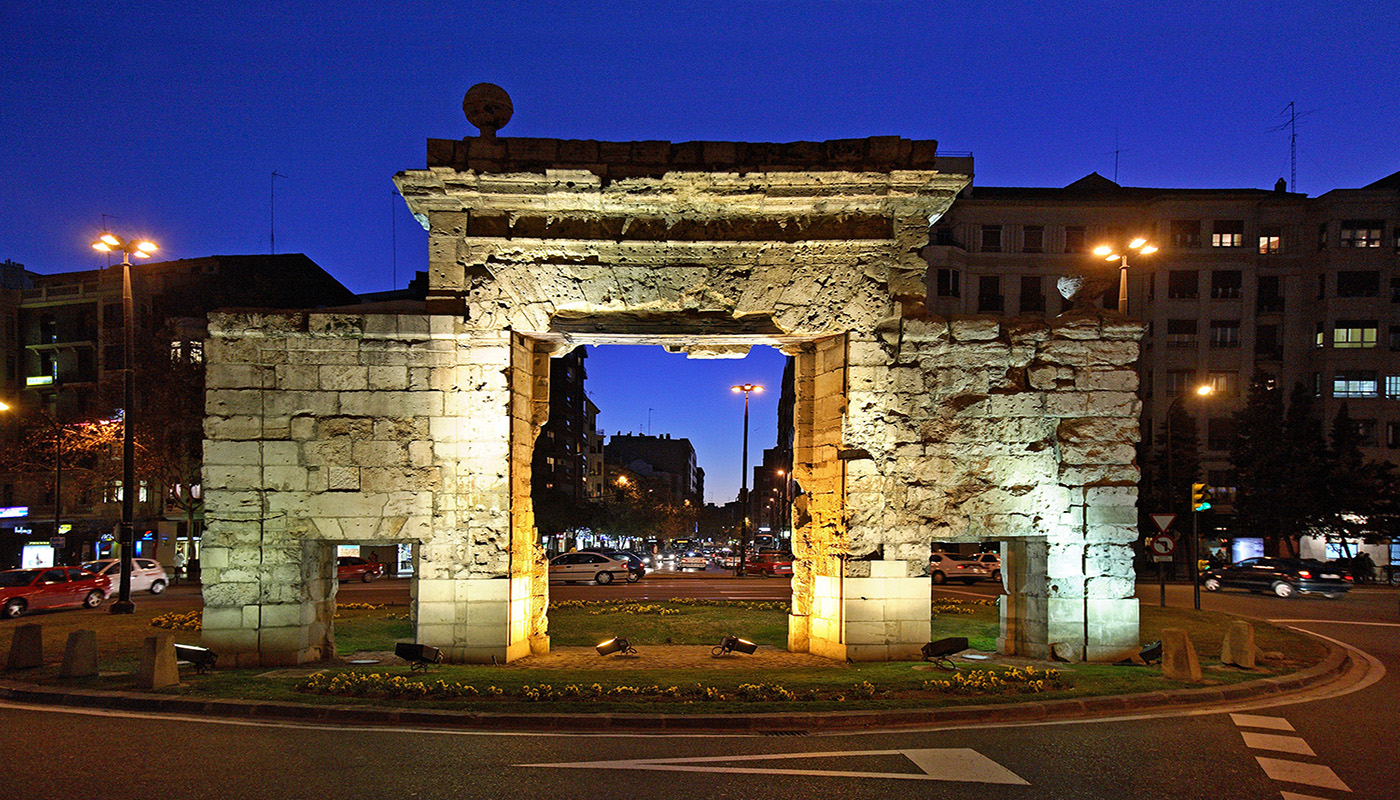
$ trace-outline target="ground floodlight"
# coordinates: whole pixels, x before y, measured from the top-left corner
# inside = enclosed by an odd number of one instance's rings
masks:
[[[731,634],[722,638],[719,644],[712,649],[712,657],[721,657],[735,651],[747,654],[753,654],[758,647],[756,643],[743,639]]]
[[[1140,656],[1143,661],[1150,664],[1156,661],[1160,661],[1162,657],[1162,642],[1159,640],[1147,644],[1143,646],[1140,652]]]
[[[174,648],[177,660],[192,664],[196,669],[197,673],[202,674],[211,671],[215,668],[217,660],[217,653],[207,648],[189,645],[175,644]]]
[[[429,667],[441,663],[444,658],[439,648],[408,642],[398,642],[395,647],[395,655],[409,662],[411,671],[420,670],[425,670]]]
[[[615,637],[598,644],[595,648],[600,656],[605,656],[620,652],[627,654],[636,654],[637,651],[632,647],[627,639],[622,637]]]
[[[952,655],[968,649],[968,640],[964,637],[951,637],[930,642],[921,648],[923,660],[931,662],[942,668],[950,670],[956,670],[956,666],[947,658]]]

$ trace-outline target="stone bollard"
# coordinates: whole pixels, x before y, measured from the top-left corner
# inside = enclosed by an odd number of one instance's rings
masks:
[[[97,642],[95,630],[78,630],[71,633],[67,639],[64,657],[59,676],[65,678],[91,677],[98,675]]]
[[[1256,665],[1256,647],[1254,630],[1251,624],[1243,620],[1236,620],[1231,622],[1222,643],[1221,658],[1222,663],[1234,665],[1246,669],[1253,669]]]
[[[7,663],[6,671],[39,667],[43,665],[42,640],[42,625],[30,623],[17,626],[14,632]]]
[[[1199,683],[1203,678],[1197,655],[1185,629],[1167,628],[1162,630],[1162,666],[1164,676],[1173,679]]]
[[[172,638],[168,633],[146,638],[144,643],[140,668],[137,678],[138,687],[148,689],[160,689],[179,684],[177,661]]]

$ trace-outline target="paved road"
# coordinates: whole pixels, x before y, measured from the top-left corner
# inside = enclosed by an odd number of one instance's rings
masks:
[[[1295,625],[1357,648],[1358,670],[1339,685],[1311,695],[1191,713],[1168,709],[1131,718],[1036,725],[972,725],[936,730],[800,736],[640,736],[510,735],[214,721],[119,713],[0,706],[7,755],[0,763],[0,796],[37,800],[91,796],[105,798],[407,798],[828,798],[1104,798],[1206,798],[1232,800],[1400,797],[1392,721],[1400,717],[1400,595],[1393,589],[1363,587],[1341,600],[1277,598],[1244,594],[1203,595],[1203,606]],[[731,596],[743,593],[785,594],[786,580],[658,578],[628,587],[558,587],[581,595],[601,596],[619,589],[670,596],[685,590]],[[341,598],[350,601],[376,593],[408,593],[405,581],[345,586]],[[1168,604],[1190,608],[1190,586],[1170,586]],[[939,588],[952,595],[991,595],[994,586]],[[1156,585],[1143,586],[1144,601],[1156,602]],[[178,603],[181,592],[147,602]]]

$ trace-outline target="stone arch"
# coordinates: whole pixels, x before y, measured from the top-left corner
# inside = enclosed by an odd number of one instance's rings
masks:
[[[395,182],[430,236],[429,297],[420,307],[216,316],[211,322],[206,433],[205,640],[239,663],[297,663],[329,655],[327,605],[334,595],[317,564],[318,543],[353,537],[416,543],[415,622],[417,641],[439,647],[455,662],[509,661],[548,649],[548,588],[530,505],[530,451],[548,412],[548,358],[582,343],[661,343],[695,357],[730,355],[769,343],[797,357],[795,478],[805,488],[797,529],[789,648],[845,660],[912,658],[929,638],[928,542],[951,535],[1013,540],[1016,595],[1003,605],[1003,650],[1045,655],[1053,642],[1068,641],[1088,658],[1119,658],[1138,646],[1129,544],[1135,537],[1136,325],[1098,315],[1071,315],[1051,323],[929,317],[922,305],[927,231],[967,182],[970,160],[938,158],[935,144],[888,137],[820,143],[606,143],[484,137],[429,143],[429,169],[399,173]]]

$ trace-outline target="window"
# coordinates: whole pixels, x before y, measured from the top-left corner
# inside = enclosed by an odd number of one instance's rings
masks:
[[[1328,236],[1328,227],[1327,223],[1320,223],[1318,231],[1317,250],[1325,250],[1327,246]]]
[[[1242,272],[1238,270],[1214,270],[1211,274],[1211,298],[1216,299],[1239,299],[1242,294]]]
[[[1240,320],[1212,320],[1210,324],[1210,348],[1215,349],[1231,349],[1240,347]]]
[[[1376,347],[1378,324],[1375,320],[1337,320],[1334,327],[1333,346],[1337,348],[1371,348]]]
[[[1044,226],[1025,226],[1023,230],[1023,252],[1030,253],[1042,253],[1044,242]]]
[[[1206,474],[1206,480],[1211,488],[1210,492],[1212,500],[1216,505],[1234,504],[1237,496],[1237,476],[1230,470],[1208,470]]]
[[[1342,224],[1340,240],[1340,246],[1344,248],[1380,248],[1382,244],[1382,237],[1384,224],[1383,220],[1345,220]]]
[[[1386,423],[1386,436],[1385,445],[1387,448],[1394,449],[1400,448],[1400,422],[1391,421]]]
[[[1377,398],[1377,376],[1374,371],[1360,370],[1338,371],[1334,377],[1333,396],[1340,398]]]
[[[1256,327],[1255,342],[1255,357],[1266,360],[1280,360],[1282,355],[1278,334],[1278,325],[1260,325]]]
[[[1282,227],[1275,225],[1268,225],[1266,226],[1260,226],[1258,239],[1259,251],[1260,254],[1271,254],[1281,252]]]
[[[1023,276],[1020,280],[1020,309],[1022,313],[1037,312],[1044,312],[1046,306],[1045,297],[1042,292],[1041,279],[1037,277]]]
[[[1337,271],[1337,297],[1380,297],[1380,273],[1372,269],[1342,269]]]
[[[1196,348],[1198,329],[1196,319],[1168,319],[1167,324],[1167,348]]]
[[[1280,277],[1274,275],[1258,276],[1257,283],[1257,311],[1261,313],[1279,313],[1283,311],[1284,305],[1281,289]]]
[[[1385,399],[1394,400],[1400,400],[1400,375],[1386,375],[1384,385],[1385,393],[1384,395]]]
[[[960,271],[952,268],[938,268],[936,276],[936,296],[941,297],[947,297],[956,298],[960,297]]]
[[[1354,270],[1341,270],[1337,272],[1336,285],[1337,298],[1380,297],[1380,275],[1378,271]]]
[[[1085,252],[1086,230],[1085,226],[1066,226],[1065,231],[1065,253],[1080,253]]]
[[[1390,297],[1392,303],[1400,303],[1400,277],[1392,278],[1390,282]]]
[[[1197,299],[1199,295],[1197,270],[1171,270],[1168,274],[1168,299]]]
[[[979,278],[978,291],[978,313],[988,313],[1001,312],[1003,308],[1003,299],[1000,293],[1000,279],[996,276],[983,276]]]
[[[1193,387],[1195,380],[1195,372],[1191,370],[1170,370],[1167,374],[1167,385],[1166,390],[1169,395],[1177,395],[1184,394]]]
[[[952,227],[943,226],[935,228],[933,244],[941,246],[959,246],[954,236]]]
[[[1353,421],[1355,425],[1357,435],[1360,441],[1360,444],[1368,446],[1374,445],[1377,425],[1376,420],[1370,419],[1359,419]]]
[[[1208,374],[1208,382],[1212,389],[1213,394],[1224,395],[1234,395],[1238,393],[1239,387],[1238,373],[1233,371],[1213,371]]]
[[[1225,451],[1229,450],[1235,431],[1234,421],[1229,418],[1212,418],[1207,421],[1207,449],[1211,451]]]
[[[1170,225],[1171,237],[1171,245],[1176,248],[1201,248],[1201,226],[1199,220],[1173,220]]]
[[[1002,227],[999,225],[981,225],[980,252],[1002,252]]]
[[[1400,326],[1391,325],[1389,329],[1389,349],[1392,351],[1400,351]]]
[[[1244,246],[1244,222],[1240,220],[1216,220],[1212,227],[1212,247],[1227,247],[1236,248]]]

